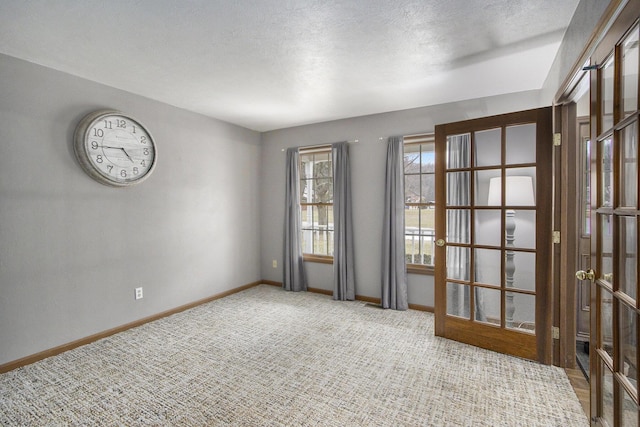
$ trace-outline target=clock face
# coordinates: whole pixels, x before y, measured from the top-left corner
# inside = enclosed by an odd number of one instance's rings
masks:
[[[141,182],[150,175],[156,165],[156,148],[150,133],[135,119],[116,111],[101,110],[90,114],[83,119],[76,129],[74,148],[79,161],[82,166],[88,174],[101,183],[114,186],[128,186]]]

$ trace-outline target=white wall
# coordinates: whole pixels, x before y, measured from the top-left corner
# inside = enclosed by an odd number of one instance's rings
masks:
[[[356,294],[380,299],[381,277],[381,242],[386,146],[387,136],[432,132],[437,124],[445,123],[539,107],[539,95],[537,91],[488,98],[328,122],[268,132],[263,135],[261,190],[263,197],[261,213],[261,273],[263,279],[282,282],[282,276],[285,164],[284,148],[359,139],[359,142],[350,145],[355,238]],[[432,276],[409,274],[409,302],[433,307],[434,301]],[[332,275],[332,265],[306,263],[310,287],[333,290]],[[271,264],[274,259],[278,261],[278,268],[274,269]]]
[[[259,191],[260,135],[255,132],[26,62],[0,55],[0,364],[14,360],[213,295],[260,279],[259,257],[260,199]],[[106,107],[122,110],[143,122],[155,138],[158,151],[158,166],[149,180],[131,188],[111,188],[95,182],[82,171],[73,154],[72,139],[75,126],[87,112]],[[144,299],[134,301],[134,287],[144,287]]]

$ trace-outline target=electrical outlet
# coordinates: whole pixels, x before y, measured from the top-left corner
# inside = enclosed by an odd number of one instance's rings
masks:
[[[277,268],[277,260],[273,260],[272,263],[273,268]]]
[[[137,287],[139,288],[135,288],[135,299],[138,300],[143,298],[143,288],[141,287]]]

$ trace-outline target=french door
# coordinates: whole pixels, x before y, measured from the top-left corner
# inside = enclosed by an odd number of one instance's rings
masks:
[[[640,30],[638,24],[639,2],[633,0],[612,26],[592,56],[591,87],[591,134],[596,146],[592,148],[593,163],[592,176],[591,239],[591,268],[575,273],[583,282],[591,281],[591,335],[590,346],[591,421],[595,425],[618,426],[638,426],[640,422],[638,403],[639,329],[640,306],[638,299],[638,245],[640,212],[638,190],[638,147],[640,111],[638,107],[638,78],[640,67]]]
[[[436,126],[436,259],[445,261],[435,263],[435,329],[436,335],[496,351],[546,363],[551,361],[551,268],[552,150],[551,107]]]

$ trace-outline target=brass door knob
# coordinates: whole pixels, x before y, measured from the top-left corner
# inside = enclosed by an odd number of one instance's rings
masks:
[[[444,239],[437,239],[439,240],[435,240],[437,241],[435,242],[438,247],[442,247],[445,246],[445,242],[446,243]]]
[[[594,281],[595,279],[595,272],[591,269],[586,270],[588,271],[581,270],[577,271],[575,275],[578,280],[587,280]]]

